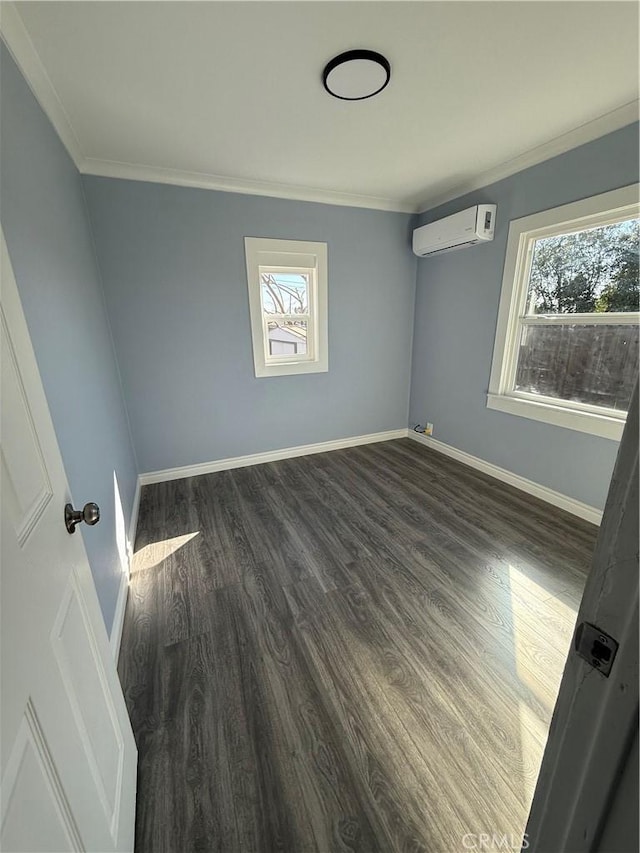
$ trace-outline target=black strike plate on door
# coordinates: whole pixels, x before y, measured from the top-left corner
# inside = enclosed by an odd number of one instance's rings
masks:
[[[584,622],[577,627],[575,638],[575,651],[592,666],[597,669],[605,676],[609,676],[619,645],[617,641],[592,624]]]

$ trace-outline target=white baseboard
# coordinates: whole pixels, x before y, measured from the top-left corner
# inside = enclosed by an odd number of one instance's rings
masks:
[[[460,462],[485,473],[495,478],[590,522],[596,525],[600,524],[602,517],[602,511],[568,496],[481,459],[431,437],[426,436],[409,429],[408,437]]]
[[[135,490],[129,526],[127,534],[127,545],[129,560],[130,565],[134,550],[137,526],[141,492],[141,485],[140,477],[138,477]]]
[[[381,442],[406,437],[407,429],[399,429],[318,443],[286,448],[262,453],[224,459],[187,466],[144,473],[139,476],[139,485],[145,485],[237,468],[244,467],[301,456],[315,454],[365,444]]]
[[[129,587],[129,580],[128,573],[123,572],[120,580],[120,584],[110,638],[110,644],[112,655],[117,664],[121,641],[127,600]]]

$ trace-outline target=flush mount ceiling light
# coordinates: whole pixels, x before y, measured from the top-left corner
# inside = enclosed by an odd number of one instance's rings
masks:
[[[391,68],[387,59],[377,52],[361,49],[346,51],[332,59],[325,67],[323,73],[323,83],[327,92],[337,98],[345,100],[360,100],[369,98],[381,92],[387,85],[390,79]]]

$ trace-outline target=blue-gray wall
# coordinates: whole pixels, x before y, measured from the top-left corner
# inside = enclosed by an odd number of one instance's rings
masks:
[[[80,175],[15,65],[4,45],[0,43],[1,151],[0,165],[1,221],[72,494],[77,505],[93,500],[101,506],[102,518],[96,527],[82,531],[107,630],[111,629],[121,574],[115,530],[114,471],[117,478],[126,524],[130,518],[137,473],[84,198]]]
[[[409,215],[130,181],[87,177],[83,178],[140,470],[145,472],[368,433],[407,427],[416,261],[409,248]],[[310,375],[254,378],[243,237],[249,236],[328,242],[329,286],[329,372]]]
[[[487,409],[486,404],[508,230],[510,220],[624,186],[638,181],[638,125],[634,124],[416,217],[414,227],[437,219],[477,203],[497,203],[497,228],[494,242],[423,260],[418,262],[411,389],[410,424],[434,422],[434,438],[593,506],[603,508],[617,450],[617,442]]]

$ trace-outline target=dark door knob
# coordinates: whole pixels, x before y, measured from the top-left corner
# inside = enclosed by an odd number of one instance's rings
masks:
[[[83,510],[74,510],[71,504],[66,504],[64,511],[65,524],[67,531],[71,534],[75,532],[75,526],[83,521],[90,526],[97,524],[100,519],[100,510],[96,503],[91,502],[84,505]]]

